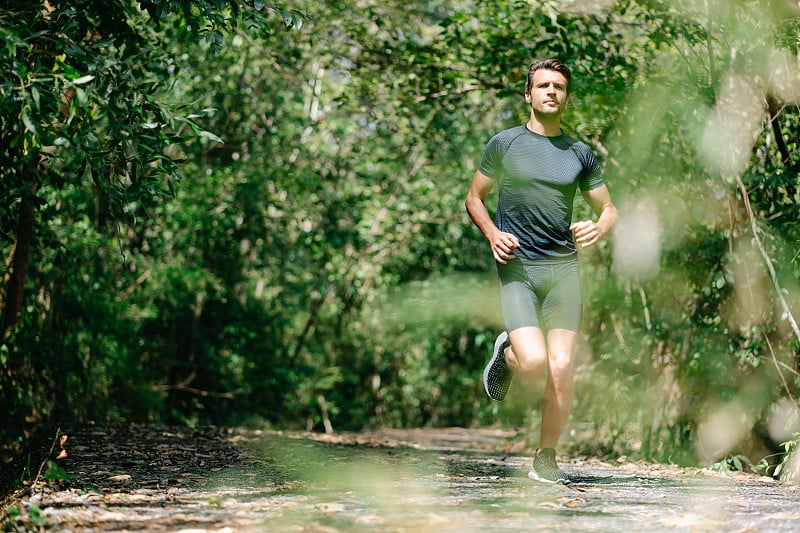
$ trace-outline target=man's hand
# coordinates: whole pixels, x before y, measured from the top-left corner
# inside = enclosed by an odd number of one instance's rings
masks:
[[[617,210],[611,200],[610,195],[606,186],[603,185],[594,189],[582,193],[587,202],[598,217],[597,222],[586,220],[574,223],[570,226],[570,230],[574,232],[576,242],[585,247],[589,247],[596,243],[610,232],[617,220],[618,215]]]
[[[493,255],[496,261],[502,264],[506,264],[509,259],[514,259],[513,250],[520,246],[518,238],[514,235],[506,232],[499,231],[494,234],[490,240]]]
[[[605,233],[599,225],[590,220],[575,222],[570,226],[570,230],[575,234],[575,241],[585,247],[589,247],[598,242],[602,238]]]

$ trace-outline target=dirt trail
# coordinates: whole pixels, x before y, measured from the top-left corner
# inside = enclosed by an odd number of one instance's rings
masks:
[[[198,430],[133,426],[119,429],[89,428],[68,432],[67,457],[57,462],[70,479],[37,485],[30,493],[13,500],[2,522],[5,530],[41,528],[56,531],[270,531],[325,532],[350,531],[413,532],[465,532],[491,529],[533,531],[800,531],[800,487],[742,473],[725,475],[707,471],[641,463],[608,463],[582,458],[562,458],[562,468],[576,480],[569,486],[539,484],[527,478],[530,456],[514,452],[517,437],[513,432],[462,429],[396,430],[351,434],[319,435],[205,428]]]

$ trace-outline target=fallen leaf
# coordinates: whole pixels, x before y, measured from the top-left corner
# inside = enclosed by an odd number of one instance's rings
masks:
[[[356,523],[359,524],[375,525],[384,523],[386,519],[376,514],[367,514],[369,515],[360,516],[356,519]]]
[[[434,513],[428,513],[428,515],[429,525],[436,524],[443,524],[450,523],[450,520]]]
[[[336,513],[345,511],[345,505],[340,503],[328,502],[323,502],[314,506],[326,513]]]
[[[561,504],[567,507],[572,508],[577,508],[582,507],[586,505],[586,501],[581,498],[560,498],[559,500]]]

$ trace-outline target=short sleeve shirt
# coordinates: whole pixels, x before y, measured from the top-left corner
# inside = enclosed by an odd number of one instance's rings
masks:
[[[547,137],[533,132],[523,125],[500,132],[491,139],[484,150],[479,169],[485,176],[498,181],[499,191],[496,224],[500,230],[517,236],[521,247],[514,251],[514,255],[530,259],[553,258],[566,258],[577,254],[573,235],[570,229],[575,194],[578,187],[584,192],[604,185],[600,167],[589,146],[566,135]]]

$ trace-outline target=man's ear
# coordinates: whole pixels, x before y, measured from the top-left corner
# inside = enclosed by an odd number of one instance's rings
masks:
[[[526,103],[530,104],[532,100],[531,98],[531,94],[529,92],[525,92],[524,94],[524,98]]]

